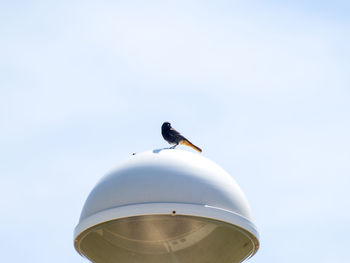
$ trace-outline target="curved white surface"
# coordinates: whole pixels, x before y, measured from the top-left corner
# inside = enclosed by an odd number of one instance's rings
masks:
[[[248,231],[258,239],[258,234],[252,220],[250,209],[247,201],[243,193],[233,178],[218,165],[201,155],[186,151],[174,149],[164,149],[145,152],[131,156],[129,160],[101,179],[91,192],[83,208],[79,222],[75,230],[75,237],[88,228],[106,221],[131,216],[161,214],[170,214],[174,212],[178,214],[210,218],[234,224]]]

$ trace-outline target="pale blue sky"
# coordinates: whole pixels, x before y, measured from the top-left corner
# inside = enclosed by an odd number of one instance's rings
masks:
[[[160,125],[166,120],[204,150],[203,155],[218,163],[236,179],[249,200],[261,238],[261,248],[249,262],[316,262],[320,263],[349,262],[350,258],[347,254],[350,218],[350,61],[350,3],[345,1],[217,1],[0,1],[0,174],[1,240],[2,262],[87,262],[76,253],[73,247],[73,233],[86,197],[99,178],[133,153],[167,146],[160,134]]]

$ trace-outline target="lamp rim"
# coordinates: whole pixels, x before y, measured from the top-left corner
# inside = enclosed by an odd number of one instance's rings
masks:
[[[77,242],[80,235],[88,229],[105,222],[111,221],[124,218],[131,217],[154,215],[170,215],[177,216],[175,215],[198,217],[206,218],[231,224],[248,232],[254,246],[254,250],[250,257],[255,254],[259,247],[259,235],[256,226],[248,219],[234,212],[220,208],[207,205],[180,203],[144,203],[140,204],[134,204],[115,207],[97,212],[85,218],[81,218],[74,231],[74,246],[78,253],[81,254],[79,250]]]

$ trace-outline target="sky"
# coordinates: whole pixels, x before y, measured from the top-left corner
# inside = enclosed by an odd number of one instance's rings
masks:
[[[350,261],[348,253],[350,229],[350,117],[350,5],[348,1],[163,1],[16,1],[0,1],[0,219],[0,242],[2,262],[87,262],[73,248],[73,232],[88,194],[100,178],[134,153],[168,146],[159,133],[161,124],[166,120],[203,150],[203,155],[221,166],[235,178],[249,201],[260,236],[261,248],[249,262],[295,262],[344,263]]]

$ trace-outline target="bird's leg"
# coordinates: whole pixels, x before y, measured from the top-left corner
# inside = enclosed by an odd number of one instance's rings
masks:
[[[176,146],[178,146],[178,143],[173,146],[168,149],[175,149]]]

